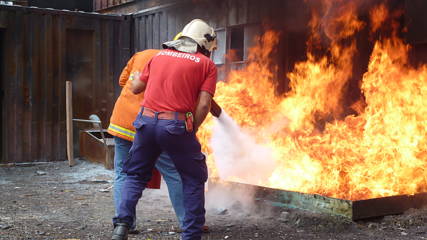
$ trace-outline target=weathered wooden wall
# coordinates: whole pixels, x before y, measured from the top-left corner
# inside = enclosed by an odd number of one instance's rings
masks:
[[[115,6],[122,5],[128,3],[136,1],[134,0],[93,0],[93,9],[96,11],[102,10],[108,8],[110,8]]]
[[[129,43],[130,23],[125,17],[20,7],[0,6],[0,34],[2,46],[1,59],[2,71],[1,75],[2,99],[2,130],[1,157],[0,162],[19,162],[52,161],[64,160],[66,156],[65,119],[65,80],[73,81],[73,93],[74,117],[87,119],[89,115],[93,113],[99,115],[106,127],[108,123],[115,99],[120,90],[117,84],[117,80],[123,66],[130,55]],[[78,146],[78,137],[74,144]]]

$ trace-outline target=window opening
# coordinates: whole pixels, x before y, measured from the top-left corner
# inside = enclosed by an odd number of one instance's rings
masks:
[[[239,62],[244,60],[244,28],[245,27],[242,26],[238,27],[234,27],[230,29],[230,45],[228,54],[228,58],[233,62]]]

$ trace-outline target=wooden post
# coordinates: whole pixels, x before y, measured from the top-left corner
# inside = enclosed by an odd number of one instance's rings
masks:
[[[75,164],[73,150],[73,128],[72,115],[73,117],[72,110],[72,82],[70,81],[66,81],[66,120],[67,140],[67,155],[70,167],[74,166]]]

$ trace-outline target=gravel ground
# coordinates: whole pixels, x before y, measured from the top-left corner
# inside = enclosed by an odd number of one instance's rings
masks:
[[[71,168],[64,162],[60,162],[22,167],[0,167],[0,239],[57,239],[66,240],[109,239],[112,231],[111,219],[113,215],[112,186],[112,172],[98,165],[79,160],[78,165]],[[253,202],[248,194],[240,193],[236,195],[225,194],[215,189],[209,189],[207,196],[207,223],[211,232],[203,235],[203,239],[208,240],[232,239],[239,240],[272,239],[411,239],[427,239],[427,208],[412,210],[400,215],[355,222],[342,218],[292,209],[275,208],[260,202]],[[162,190],[146,190],[138,206],[138,229],[142,232],[137,235],[131,235],[130,239],[154,240],[159,239],[179,239],[178,226],[168,198],[167,191],[162,182]],[[234,200],[239,198],[240,202]]]

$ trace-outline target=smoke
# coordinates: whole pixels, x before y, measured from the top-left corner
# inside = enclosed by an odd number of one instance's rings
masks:
[[[209,184],[208,191],[206,195],[206,207],[208,211],[215,214],[222,215],[230,214],[230,215],[238,218],[243,215],[249,215],[255,212],[258,206],[254,205],[255,197],[255,193],[253,188],[239,188],[223,182],[219,182],[216,184]]]
[[[213,155],[220,179],[224,181],[239,182],[257,185],[265,185],[274,170],[276,165],[272,155],[271,149],[256,142],[254,138],[249,134],[244,132],[232,118],[223,110],[219,118],[215,120],[211,144],[213,151]],[[254,189],[249,186],[247,187],[240,186],[236,187],[225,182],[214,185],[214,187],[208,186],[207,200],[206,205],[208,210],[215,211],[219,214],[226,214],[230,211],[233,216],[240,216],[254,213],[259,207],[254,204]],[[270,214],[263,210],[262,214]]]
[[[223,111],[218,119],[215,119],[211,144],[213,151],[213,155],[220,178],[224,180],[230,180],[239,181],[240,179],[250,180],[247,183],[259,185],[268,181],[268,180],[275,168],[275,162],[273,158],[271,149],[256,142],[255,139],[241,129],[227,113]]]

